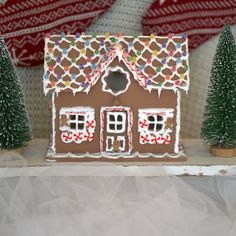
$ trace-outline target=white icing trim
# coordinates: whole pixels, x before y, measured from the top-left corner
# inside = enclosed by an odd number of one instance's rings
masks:
[[[181,99],[181,95],[180,91],[177,91],[177,98],[176,113],[176,128],[175,141],[174,152],[177,153],[179,152],[179,139],[180,131],[181,119],[180,121],[181,117],[180,111]]]
[[[55,94],[53,91],[52,96],[52,148],[55,152],[56,149],[55,146],[56,130],[55,125],[56,113],[55,98]]]
[[[121,67],[120,66],[116,66],[114,67],[107,67],[107,70],[106,68],[105,73],[101,76],[101,80],[103,85],[102,87],[102,91],[111,93],[112,95],[116,96],[126,92],[127,91],[129,87],[131,82],[130,78],[130,74]],[[127,82],[126,86],[124,90],[121,90],[117,92],[113,92],[110,88],[106,89],[107,86],[108,88],[105,78],[109,76],[110,72],[116,72],[118,71],[126,75]]]

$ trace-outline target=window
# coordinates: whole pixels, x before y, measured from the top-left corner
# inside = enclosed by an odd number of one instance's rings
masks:
[[[148,116],[148,130],[151,132],[155,133],[161,130],[162,130],[164,121],[162,116],[158,115],[150,115],[152,116]]]
[[[107,132],[114,133],[121,133],[125,132],[126,118],[126,114],[123,112],[107,112]]]
[[[108,92],[115,96],[119,95],[125,92],[128,88],[130,84],[130,74],[121,67],[120,66],[116,66],[111,68],[109,67],[103,75],[101,80],[102,80],[103,87],[103,91]]]
[[[107,136],[106,143],[106,151],[111,152],[115,151],[114,150],[114,142],[117,141],[119,142],[119,151],[125,151],[125,137],[123,136],[117,136],[116,138],[113,136]]]
[[[85,115],[81,114],[73,114],[69,115],[69,117],[70,129],[74,130],[83,131],[85,128]]]

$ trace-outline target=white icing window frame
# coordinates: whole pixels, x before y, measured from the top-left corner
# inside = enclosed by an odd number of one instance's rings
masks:
[[[160,134],[165,132],[165,123],[168,118],[173,118],[174,116],[174,109],[172,108],[145,108],[143,109],[139,109],[138,112],[138,122],[144,118],[148,118],[147,117],[152,115],[155,116],[159,115],[163,117],[163,120],[161,121],[156,121],[156,119],[155,117],[156,124],[160,122],[160,124],[163,124],[162,129],[158,131],[155,132],[148,129],[148,125],[146,127],[142,128],[138,125],[138,131],[141,133],[146,132],[144,133],[156,134]],[[168,133],[172,132],[171,131],[170,129]],[[154,123],[155,122],[150,122],[150,123]]]
[[[117,96],[121,94],[126,92],[128,89],[131,83],[130,74],[121,67],[120,66],[117,66],[113,67],[108,67],[105,71],[101,78],[102,84],[102,91],[111,93],[112,95]],[[127,81],[126,87],[124,89],[117,92],[111,91],[113,90],[109,88],[107,89],[106,90],[107,84],[107,83],[105,79],[106,78],[108,77],[111,72],[120,72],[124,74],[125,74]]]
[[[112,152],[113,150],[113,146],[112,146],[114,143],[115,137],[113,136],[107,136],[106,139],[106,152]],[[117,136],[117,140],[122,141],[123,141],[123,145],[119,147],[119,150],[122,152],[126,151],[125,150],[125,136]],[[111,146],[110,148],[108,142],[109,138],[111,141]]]
[[[126,124],[126,113],[124,112],[116,112],[108,111],[106,115],[107,116],[107,120],[106,131],[109,133],[115,133],[113,134],[121,133],[125,132]],[[111,115],[113,115],[115,119],[114,121],[111,121],[110,118]],[[117,129],[118,124],[119,125],[122,125],[122,129],[120,130]],[[118,121],[118,118],[119,114],[122,118],[122,121]],[[112,125],[112,123],[115,127],[115,129],[110,129],[110,125]]]

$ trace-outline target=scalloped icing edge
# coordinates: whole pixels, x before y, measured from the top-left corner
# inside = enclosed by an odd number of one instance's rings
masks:
[[[186,156],[182,142],[179,142],[179,152],[177,153],[161,153],[163,154],[157,153],[144,153],[134,152],[130,154],[121,153],[120,155],[109,155],[106,153],[99,153],[101,152],[95,153],[88,153],[90,152],[82,153],[70,153],[72,152],[64,153],[57,153],[53,151],[52,144],[52,139],[50,139],[49,145],[46,156],[46,160],[48,161],[52,160],[65,158],[72,159],[93,158],[98,158],[96,159],[102,158],[106,158],[109,160],[117,160],[120,158],[124,158],[128,161],[132,160],[132,158],[156,158],[160,160],[160,159],[164,158],[177,159],[181,157],[186,157]]]

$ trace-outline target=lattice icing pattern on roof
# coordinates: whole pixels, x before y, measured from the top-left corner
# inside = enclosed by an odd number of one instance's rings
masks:
[[[147,36],[123,36],[119,34],[112,36],[107,33],[103,36],[89,35],[66,35],[63,33],[60,35],[50,35],[45,38],[45,60],[44,67],[45,71],[43,79],[44,81],[44,92],[47,93],[50,91],[60,92],[61,91],[70,91],[74,93],[79,92],[89,92],[90,88],[95,84],[104,71],[115,58],[122,59],[125,64],[134,75],[134,77],[144,89],[150,91],[154,89],[160,91],[164,89],[171,89],[175,91],[179,89],[187,91],[189,87],[189,76],[188,45],[186,35],[174,35],[170,34],[165,37],[161,37],[153,35]]]

